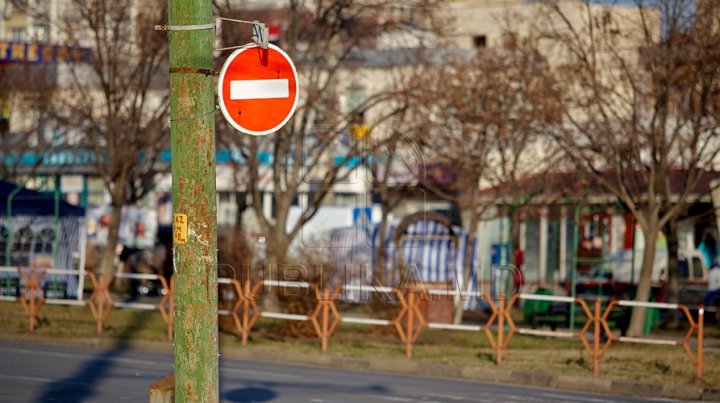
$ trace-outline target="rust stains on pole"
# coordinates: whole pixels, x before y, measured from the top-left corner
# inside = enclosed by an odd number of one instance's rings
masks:
[[[175,317],[175,401],[179,403],[192,402],[218,402],[217,280],[216,259],[215,122],[214,118],[215,102],[213,68],[213,46],[214,36],[211,0],[169,0],[169,21],[168,26],[170,62],[170,89],[173,196],[173,241]]]

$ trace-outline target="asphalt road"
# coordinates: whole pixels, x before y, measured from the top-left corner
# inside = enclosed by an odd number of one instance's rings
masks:
[[[273,402],[344,403],[369,402],[454,402],[548,402],[563,403],[648,402],[654,400],[576,393],[550,389],[378,373],[276,363],[221,358],[220,367],[221,402]],[[149,385],[171,373],[173,369],[172,355],[168,354],[117,349],[113,350],[2,342],[0,346],[0,403],[73,402],[147,402],[149,398]]]

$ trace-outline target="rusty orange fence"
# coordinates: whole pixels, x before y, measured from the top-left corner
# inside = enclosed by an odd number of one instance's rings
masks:
[[[610,302],[602,318],[601,323],[604,330],[607,336],[607,341],[600,356],[601,357],[613,342],[621,342],[683,346],[691,362],[697,369],[697,374],[698,378],[702,377],[703,334],[704,328],[704,313],[705,309],[702,305],[698,307],[698,318],[697,323],[693,318],[688,307],[682,304],[676,304],[649,302],[626,301],[624,300],[619,301],[615,300]],[[607,323],[607,316],[614,305],[628,307],[640,307],[666,309],[675,309],[683,312],[690,325],[690,329],[682,340],[671,340],[644,338],[622,337],[617,337],[613,335]],[[697,350],[695,355],[689,345],[690,338],[697,332]]]
[[[232,316],[243,345],[247,345],[248,335],[257,319],[261,317],[285,320],[310,321],[321,341],[321,351],[326,351],[329,339],[339,324],[344,323],[395,327],[400,338],[406,347],[406,356],[411,359],[413,346],[419,337],[423,329],[469,330],[486,332],[491,344],[495,348],[495,342],[489,329],[497,317],[495,306],[487,294],[465,293],[469,295],[486,298],[490,301],[493,313],[485,326],[459,325],[440,323],[427,323],[419,309],[420,302],[430,294],[447,293],[440,290],[406,290],[392,287],[348,285],[336,287],[333,291],[327,284],[321,289],[306,283],[272,280],[257,283],[252,287],[250,281],[245,281],[243,285],[237,280],[221,279],[220,283],[233,284],[238,297],[233,309],[227,312],[220,312]],[[296,286],[312,289],[318,304],[310,315],[305,315],[277,312],[261,312],[254,297],[263,285],[271,287]],[[343,290],[350,291],[366,291],[385,294],[398,302],[401,308],[394,319],[381,319],[341,315],[335,303]]]
[[[20,301],[28,318],[30,331],[34,330],[40,310],[46,304],[84,305],[85,301],[79,300],[55,299],[46,299],[44,295],[41,286],[43,279],[48,275],[63,275],[68,274],[75,275],[81,273],[76,270],[64,270],[33,267],[0,267],[0,272],[6,273],[5,291],[9,292],[11,287],[8,275],[10,273],[15,273],[19,274],[15,285],[17,297],[7,296],[0,296],[0,300],[13,301]]]
[[[97,331],[98,335],[102,334],[103,326],[113,308],[122,308],[146,310],[159,310],[168,329],[168,340],[172,340],[173,336],[174,319],[174,304],[173,300],[174,290],[174,280],[172,275],[169,282],[162,276],[151,274],[127,273],[119,273],[112,275],[106,280],[104,274],[88,273],[93,286],[93,292],[87,302],[97,323]],[[114,302],[109,291],[112,281],[117,278],[125,279],[148,280],[156,280],[161,282],[163,289],[167,291],[159,304],[155,304],[131,302]]]
[[[152,274],[120,273],[111,275],[106,278],[103,274],[98,274],[76,270],[65,270],[41,268],[15,268],[1,267],[0,271],[8,273],[13,271],[17,272],[24,281],[23,283],[17,283],[19,297],[0,296],[0,300],[20,301],[29,320],[29,329],[33,332],[41,307],[47,304],[88,306],[97,324],[97,334],[101,335],[105,323],[114,308],[124,308],[148,310],[159,310],[168,327],[168,340],[172,339],[174,311],[173,303],[174,283],[172,277],[169,283],[163,277]],[[152,304],[113,301],[109,289],[112,283],[117,278],[152,280],[159,280],[163,287],[167,291],[159,305]],[[44,297],[40,284],[45,276],[54,274],[88,276],[92,285],[92,294],[87,300],[77,299],[53,299]]]
[[[484,326],[440,323],[427,323],[418,308],[421,298],[427,298],[429,293],[447,293],[440,290],[422,291],[383,287],[338,286],[333,292],[327,285],[322,290],[315,290],[317,304],[311,316],[274,312],[261,312],[254,297],[262,283],[256,283],[253,288],[248,280],[242,288],[238,281],[232,280],[239,296],[232,313],[237,331],[241,335],[244,345],[255,321],[260,317],[291,320],[303,320],[312,322],[321,341],[321,349],[325,352],[329,338],[339,323],[349,323],[386,326],[394,326],[406,348],[406,358],[412,358],[412,348],[424,328],[467,331],[484,331],[491,345],[496,351],[496,361],[499,366],[502,362],[503,351],[507,349],[515,334],[578,339],[593,360],[593,373],[599,373],[599,363],[613,342],[627,342],[684,346],[693,365],[697,367],[697,376],[702,377],[703,307],[699,307],[698,322],[694,321],[687,306],[675,304],[651,303],[640,303],[632,301],[612,301],[603,309],[601,299],[595,299],[592,309],[585,300],[578,298],[529,294],[518,294],[508,299],[505,295],[501,295],[496,305],[486,293],[471,294],[488,301],[492,314]],[[685,314],[692,327],[682,341],[660,339],[619,337],[613,334],[608,323],[608,317],[614,306],[641,306],[664,309],[681,309]],[[569,303],[579,304],[587,319],[585,325],[578,331],[573,332],[518,328],[509,314],[519,299]],[[339,313],[335,302],[343,289],[357,291],[363,290],[396,296],[401,308],[397,316],[392,320],[346,316]],[[698,340],[697,354],[692,353],[688,342],[696,331]],[[267,284],[279,286],[300,283],[272,281]],[[496,339],[491,331],[492,325],[497,325]],[[601,337],[606,339],[601,349]],[[506,324],[510,332],[505,336]],[[238,316],[241,308],[243,319]]]
[[[610,300],[603,313],[601,299],[595,299],[593,312],[583,299],[561,296],[553,296],[529,294],[516,294],[505,305],[505,296],[501,296],[498,310],[499,322],[497,353],[497,364],[502,362],[502,350],[506,349],[514,334],[518,334],[556,337],[575,338],[580,340],[588,354],[593,360],[593,371],[596,375],[599,370],[599,362],[604,356],[613,342],[620,342],[663,345],[683,346],[693,366],[697,368],[697,377],[702,378],[702,362],[704,307],[698,306],[698,318],[697,323],[693,318],[688,307],[681,304],[676,304],[619,300]],[[682,311],[690,324],[690,329],[682,340],[671,340],[665,339],[616,336],[611,330],[608,321],[609,316],[615,306],[628,307],[640,307],[664,309],[677,309]],[[579,304],[588,319],[580,331],[576,332],[546,331],[542,330],[517,328],[510,315],[510,311],[518,299],[573,303]],[[689,345],[690,339],[697,331],[697,351],[694,355]],[[507,320],[510,330],[507,339],[503,342],[503,319]],[[592,347],[588,340],[587,335],[591,327],[593,332]],[[601,337],[607,338],[600,350]]]
[[[637,343],[680,346],[684,348],[693,366],[697,367],[697,377],[702,377],[704,306],[697,307],[697,321],[691,314],[691,308],[686,305],[618,300],[608,300],[603,308],[602,299],[595,299],[592,308],[584,299],[561,296],[526,294],[518,294],[508,298],[502,294],[495,302],[488,294],[452,291],[403,289],[392,287],[345,285],[333,289],[329,286],[317,287],[302,281],[287,281],[271,280],[252,283],[248,280],[241,282],[235,279],[220,278],[217,283],[231,285],[236,298],[231,309],[218,311],[220,315],[231,315],[243,346],[247,345],[249,334],[259,317],[311,322],[320,342],[322,352],[326,350],[330,339],[340,323],[387,326],[394,327],[406,350],[406,358],[412,358],[412,349],[424,329],[484,332],[496,354],[496,365],[502,364],[504,350],[508,349],[515,334],[576,339],[580,341],[593,361],[593,370],[597,375],[600,361],[613,343]],[[20,298],[3,297],[2,299],[20,300],[29,320],[30,331],[34,329],[38,313],[45,303],[88,305],[97,323],[98,336],[102,334],[103,326],[114,308],[159,310],[168,330],[168,339],[172,341],[174,321],[174,278],[166,281],[164,277],[151,274],[119,273],[106,278],[101,274],[88,273],[93,287],[92,295],[87,301],[45,300],[39,285],[46,273],[73,274],[69,271],[28,268],[17,270],[25,282]],[[682,340],[625,337],[614,334],[609,325],[609,317],[614,307],[639,307],[681,310],[690,324],[690,329]],[[517,327],[510,313],[519,300],[535,300],[579,305],[587,320],[579,331],[552,331]],[[486,301],[491,309],[490,317],[484,325],[427,323],[419,308],[420,302],[433,294],[458,297],[472,296]],[[398,303],[400,310],[394,318],[388,319],[348,316],[339,311],[336,303],[342,290],[383,293]],[[262,311],[256,298],[260,288],[265,287],[302,287],[314,295],[316,304],[310,315]],[[159,280],[166,292],[159,304],[113,302],[109,288],[115,278]],[[697,347],[694,353],[689,343],[694,334],[697,338]]]

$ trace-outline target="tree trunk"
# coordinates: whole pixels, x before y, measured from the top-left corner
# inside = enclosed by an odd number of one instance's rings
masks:
[[[667,278],[667,287],[666,294],[669,303],[679,303],[678,261],[678,254],[679,244],[677,236],[677,219],[670,219],[665,226],[665,233],[667,240],[668,249]],[[668,310],[667,329],[677,329],[679,325],[679,310]],[[689,266],[692,263],[688,262]]]
[[[242,230],[242,213],[246,210],[248,206],[246,200],[246,192],[236,192],[236,201],[237,213],[235,225],[235,229],[236,233],[240,233]]]
[[[284,232],[284,228],[281,228],[276,225],[276,226],[271,227],[271,233],[266,237],[267,263],[270,264],[275,273],[278,269],[279,265],[288,263],[286,259],[288,253],[289,241],[287,234]],[[274,273],[272,278],[277,278]]]
[[[652,275],[655,255],[655,245],[657,237],[657,229],[652,228],[648,230],[643,229],[645,240],[645,246],[643,256],[643,261],[639,280],[636,293],[635,301],[642,302],[647,302],[650,296]],[[628,337],[638,337],[642,335],[646,317],[646,308],[642,307],[634,307],[627,332]]]
[[[508,253],[509,254],[508,259],[511,263],[513,267],[512,277],[513,285],[512,290],[515,290],[514,286],[517,273],[515,270],[519,270],[522,262],[518,262],[518,255],[516,252],[520,250],[520,218],[521,216],[519,208],[515,208],[512,213],[509,231],[510,235],[510,247]],[[519,293],[521,292],[522,282],[521,281],[517,291]],[[538,279],[541,285],[546,279]],[[522,273],[520,273],[520,280],[523,280]],[[555,268],[551,268],[551,270],[555,270]]]
[[[103,253],[103,255],[99,270],[99,273],[104,274],[106,278],[114,272],[115,248],[118,242],[121,217],[123,204],[113,200],[112,205],[111,218],[108,229],[107,243]]]
[[[275,217],[274,224],[270,224],[270,234],[268,241],[268,263],[279,269],[279,265],[291,263],[286,261],[289,250],[290,244],[292,240],[286,231],[287,222],[290,206],[292,202],[292,194],[288,191],[283,191],[275,189]],[[302,238],[302,231],[298,234]],[[279,173],[275,173],[277,176]]]
[[[383,284],[385,266],[386,262],[385,260],[387,237],[387,222],[390,209],[385,203],[381,203],[382,215],[379,230],[379,235],[377,247],[377,252],[375,262],[376,262],[375,267],[371,268],[373,275],[372,281],[374,285]]]

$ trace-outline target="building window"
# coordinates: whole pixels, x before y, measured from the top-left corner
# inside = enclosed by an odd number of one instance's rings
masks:
[[[347,92],[347,108],[348,112],[357,111],[363,108],[363,107],[366,102],[366,92],[364,87],[350,87]]]
[[[476,49],[485,49],[486,47],[486,36],[484,35],[478,35],[473,37],[473,42]]]
[[[335,205],[337,206],[356,207],[358,204],[357,195],[353,193],[335,193]]]
[[[25,40],[26,30],[25,28],[12,28],[11,31],[11,40],[14,41],[23,41]]]

